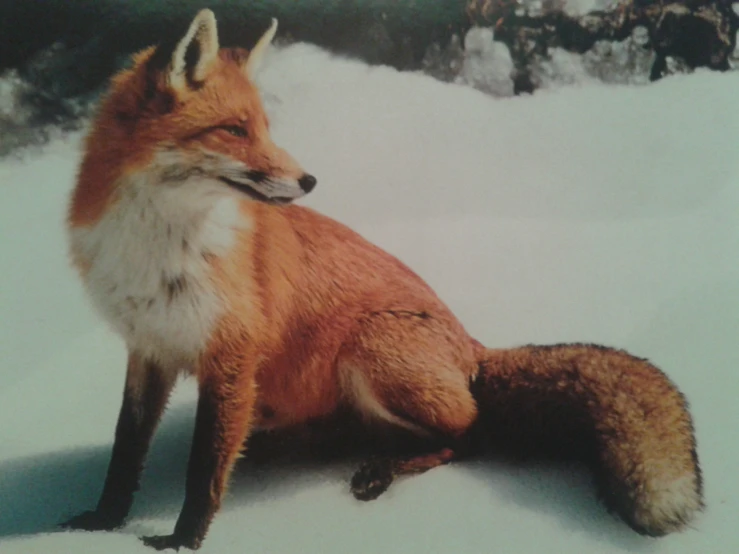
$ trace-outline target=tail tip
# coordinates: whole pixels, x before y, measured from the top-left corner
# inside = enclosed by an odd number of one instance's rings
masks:
[[[694,474],[688,474],[673,479],[664,483],[651,483],[651,487],[645,487],[635,500],[629,510],[618,510],[622,516],[633,529],[640,534],[653,537],[661,537],[674,532],[682,531],[690,525],[705,507],[703,499],[700,477]]]

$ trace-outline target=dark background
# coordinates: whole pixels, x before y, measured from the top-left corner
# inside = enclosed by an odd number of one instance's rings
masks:
[[[464,37],[473,25],[496,29],[494,39],[508,48],[513,64],[511,75],[513,94],[531,93],[543,84],[537,78],[535,66],[549,59],[553,47],[584,55],[603,43],[624,44],[648,64],[648,80],[657,80],[670,73],[705,67],[720,71],[731,69],[739,20],[729,0],[622,0],[620,5],[588,14],[568,15],[561,10],[564,0],[390,0],[0,0],[0,77],[14,105],[0,112],[0,157],[26,145],[46,142],[50,129],[75,129],[90,109],[111,74],[127,63],[130,54],[147,46],[182,35],[197,11],[208,6],[217,15],[221,45],[251,47],[275,16],[280,20],[277,42],[303,41],[373,64],[386,64],[401,70],[421,70],[444,81],[457,78],[464,51]],[[636,46],[632,37],[639,27],[646,38]],[[611,62],[598,56],[591,56],[591,67]],[[609,72],[594,69],[597,79]]]

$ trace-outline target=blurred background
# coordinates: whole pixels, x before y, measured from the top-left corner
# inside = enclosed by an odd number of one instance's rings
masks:
[[[200,7],[211,7],[217,14],[222,45],[250,47],[274,16],[280,20],[277,43],[306,42],[367,63],[388,65],[404,71],[421,71],[442,80],[464,83],[499,97],[528,93],[540,88],[575,84],[592,78],[610,83],[646,84],[668,75],[703,68],[725,72],[737,63],[736,37],[739,26],[739,3],[721,0],[297,0],[31,0],[0,0],[0,157],[22,146],[46,142],[50,133],[76,128],[94,103],[107,77],[126,64],[132,52],[180,34]]]

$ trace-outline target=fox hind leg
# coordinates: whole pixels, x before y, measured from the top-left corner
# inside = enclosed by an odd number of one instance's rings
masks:
[[[413,474],[419,474],[450,462],[458,457],[457,451],[451,448],[442,448],[436,451],[405,457],[390,457],[367,461],[354,474],[351,481],[351,491],[358,500],[366,501],[375,499],[388,489],[396,477]]]
[[[363,321],[356,332],[344,343],[339,355],[339,368],[343,391],[350,404],[370,423],[379,423],[404,430],[414,436],[413,447],[401,453],[366,461],[352,477],[351,488],[355,497],[362,500],[371,500],[383,493],[396,477],[421,473],[449,462],[468,452],[466,436],[477,418],[477,406],[469,388],[469,377],[477,368],[471,346],[463,331],[458,331],[445,322],[411,312],[379,312]]]

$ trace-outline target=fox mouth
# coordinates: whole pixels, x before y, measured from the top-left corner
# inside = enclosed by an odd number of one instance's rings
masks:
[[[220,180],[232,188],[242,193],[255,200],[269,204],[281,205],[291,203],[294,198],[277,196],[273,197],[267,196],[246,183],[238,182],[225,177],[220,177]]]

